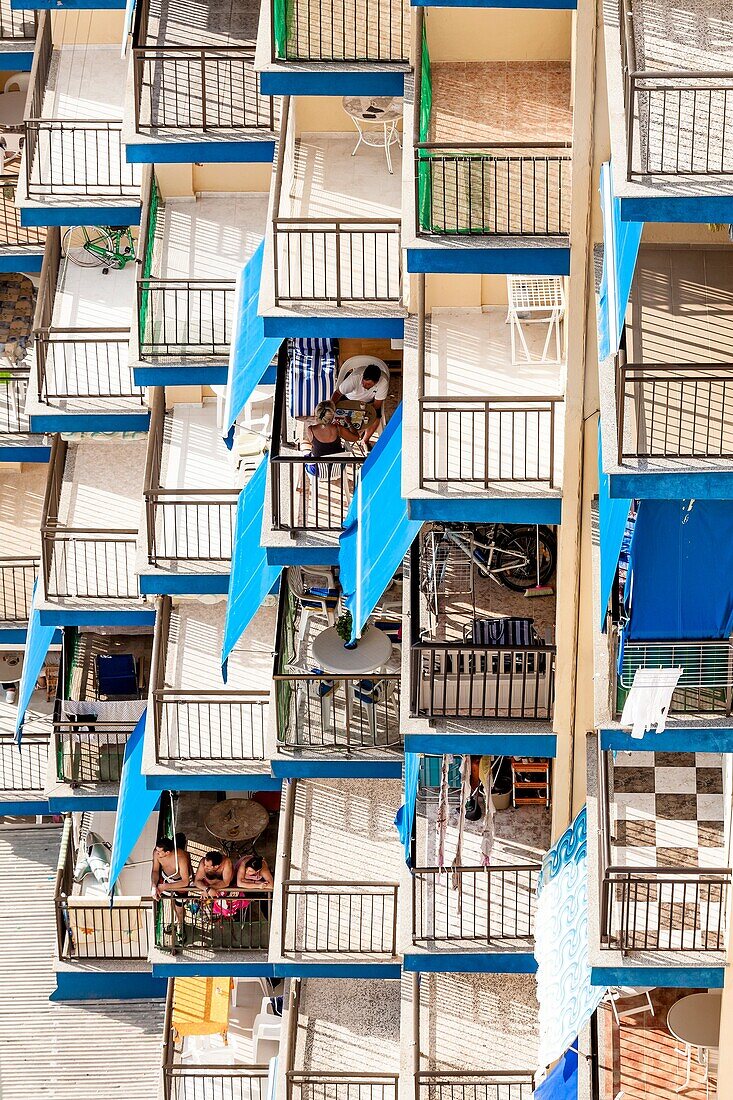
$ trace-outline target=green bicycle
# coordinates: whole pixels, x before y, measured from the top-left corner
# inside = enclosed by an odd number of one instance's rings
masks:
[[[79,227],[74,226],[65,231],[62,241],[63,254],[73,263],[81,267],[100,267],[122,269],[135,259],[135,249],[130,227],[115,226]]]

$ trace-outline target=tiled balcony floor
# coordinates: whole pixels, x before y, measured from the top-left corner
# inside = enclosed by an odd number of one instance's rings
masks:
[[[356,135],[305,133],[296,141],[293,172],[288,201],[285,181],[283,186],[282,207],[280,214],[300,218],[399,218],[401,213],[401,152],[396,146],[392,146],[393,174],[388,173],[384,150],[362,146],[355,156],[351,156],[356,140]]]
[[[114,439],[101,442],[93,440],[70,444],[67,452],[59,511],[59,523],[65,526],[109,530],[137,529],[141,511],[146,449],[145,439],[123,440]]]
[[[193,39],[198,47],[254,46],[256,40],[260,6],[257,0],[182,0],[175,0],[171,3],[163,3],[159,0],[151,0],[147,35],[143,44],[150,46],[177,46],[190,47]]]
[[[705,1088],[704,1071],[693,1055],[690,1087],[679,1093],[685,1077],[685,1056],[679,1052],[679,1045],[666,1028],[666,1018],[670,1007],[683,996],[705,990],[687,989],[652,989],[651,994],[654,1016],[647,1012],[621,1018],[620,1027],[615,1024],[610,1006],[602,1005],[599,1010],[600,1032],[599,1052],[600,1072],[600,1100],[613,1100],[622,1095],[625,1100],[677,1100],[680,1095],[692,1100],[708,1100],[716,1095],[715,1081],[711,1079],[709,1091]],[[640,1002],[628,1002],[633,1008]]]
[[[670,20],[670,12],[665,0],[634,0],[633,7],[637,69],[641,71],[729,71],[731,55],[733,51],[733,5],[727,0],[713,4],[708,0],[684,0],[676,6],[674,20]]]

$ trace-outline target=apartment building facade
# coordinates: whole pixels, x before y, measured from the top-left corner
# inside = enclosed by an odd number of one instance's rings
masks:
[[[130,1003],[146,1005],[163,1050],[160,1063],[140,1039],[139,1096],[321,1100],[515,1100],[726,1095],[731,987],[726,978],[730,892],[730,640],[728,391],[730,153],[726,24],[703,2],[670,15],[654,2],[592,5],[554,0],[527,6],[365,0],[94,4],[1,8],[0,117],[5,141],[0,236],[0,297],[6,345],[0,376],[0,721],[0,811],[49,871],[42,921],[58,1001],[101,1001],[136,1033]],[[158,876],[159,840],[173,842],[173,891]]]

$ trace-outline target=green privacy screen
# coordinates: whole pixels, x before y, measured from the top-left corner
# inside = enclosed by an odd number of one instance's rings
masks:
[[[277,58],[283,59],[287,59],[287,39],[288,35],[287,26],[287,0],[273,0],[273,21],[275,52]]]
[[[432,89],[430,60],[425,25],[423,23],[421,82],[420,87],[419,142],[422,143],[428,140],[432,107]],[[418,149],[418,200],[420,229],[431,230],[432,187],[429,155],[427,151]]]
[[[153,263],[153,257],[158,210],[160,198],[154,174],[151,183],[151,191],[146,230],[145,250],[142,260],[142,269],[143,285],[140,299],[139,322],[139,338],[141,346],[145,343],[146,325],[149,300],[149,291],[147,281],[151,275]]]

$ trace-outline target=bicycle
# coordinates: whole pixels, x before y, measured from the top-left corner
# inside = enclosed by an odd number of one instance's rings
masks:
[[[507,525],[498,523],[472,527],[434,524],[427,533],[427,553],[423,552],[421,588],[430,606],[436,611],[438,590],[447,591],[452,584],[452,592],[473,593],[473,570],[514,592],[523,592],[536,585],[545,586],[553,576],[556,568],[557,544],[555,535],[549,527],[528,525]],[[461,563],[469,569],[460,569]]]
[[[74,226],[65,231],[62,241],[62,251],[66,258],[77,266],[90,268],[99,267],[122,269],[135,259],[135,249],[130,226],[118,226],[78,227]],[[83,238],[80,243],[77,235],[80,230]]]

